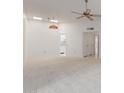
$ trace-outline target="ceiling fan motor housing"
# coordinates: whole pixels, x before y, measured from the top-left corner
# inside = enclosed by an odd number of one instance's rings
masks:
[[[88,3],[88,0],[85,0],[86,3]]]

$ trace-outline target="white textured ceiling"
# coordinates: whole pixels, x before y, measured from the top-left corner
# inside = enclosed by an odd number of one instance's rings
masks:
[[[74,14],[71,13],[72,10],[78,11],[80,12],[85,9],[85,5],[84,0],[25,0],[23,1],[24,3],[24,12],[26,15],[31,17],[32,16],[39,16],[46,19],[49,17],[54,17],[59,20],[64,21],[70,20],[74,20],[78,15]],[[92,13],[99,14],[101,14],[101,0],[89,0],[88,7],[92,9]]]

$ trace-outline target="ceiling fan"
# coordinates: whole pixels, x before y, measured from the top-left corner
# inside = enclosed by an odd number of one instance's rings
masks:
[[[101,15],[96,14],[92,14],[91,11],[92,10],[87,7],[88,3],[88,0],[85,0],[85,11],[83,13],[75,12],[77,11],[72,11],[72,13],[79,14],[80,16],[76,18],[78,19],[86,17],[87,18],[92,21],[93,19],[93,17],[101,17]]]

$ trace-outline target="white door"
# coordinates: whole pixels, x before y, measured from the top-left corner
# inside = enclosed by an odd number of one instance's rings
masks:
[[[66,46],[67,48],[66,42],[67,44],[66,34],[65,33],[61,33],[60,36],[60,48],[59,55],[62,56],[66,56]]]
[[[95,32],[83,32],[83,55],[84,57],[95,56]]]

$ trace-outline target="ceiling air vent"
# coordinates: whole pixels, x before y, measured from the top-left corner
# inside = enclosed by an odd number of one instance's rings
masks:
[[[94,27],[90,27],[88,28],[86,29],[88,30],[94,30]]]

